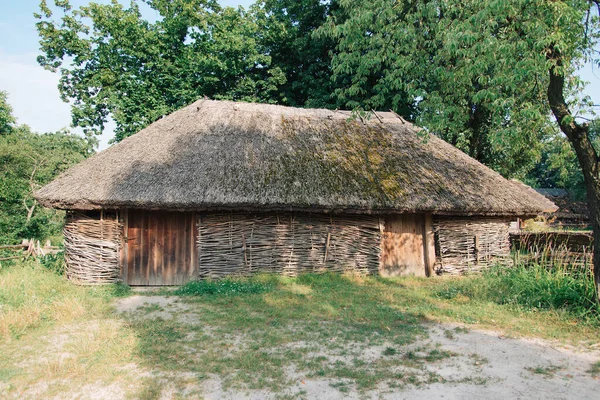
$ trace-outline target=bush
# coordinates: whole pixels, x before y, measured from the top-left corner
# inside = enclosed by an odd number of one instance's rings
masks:
[[[511,268],[501,267],[495,267],[483,272],[481,276],[452,281],[436,294],[440,297],[446,299],[453,299],[460,295],[476,300],[490,301],[499,304],[511,305],[530,310],[544,309],[561,310],[569,312],[578,318],[590,319],[600,324],[600,309],[595,301],[595,289],[592,273],[588,270],[576,270],[568,271],[564,268],[546,268],[535,265],[530,267],[520,266]]]
[[[55,273],[60,275],[64,274],[65,268],[65,262],[63,253],[59,253],[54,255],[50,254],[43,256],[38,257],[39,264],[45,268]]]

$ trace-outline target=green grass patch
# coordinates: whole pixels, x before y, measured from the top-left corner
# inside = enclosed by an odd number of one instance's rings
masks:
[[[448,300],[455,300],[463,297],[480,302],[490,302],[529,311],[548,310],[561,311],[580,321],[596,325],[600,325],[599,313],[600,309],[595,301],[595,295],[593,277],[590,271],[572,270],[567,270],[563,268],[546,268],[539,266],[520,266],[515,268],[498,267],[492,268],[480,275],[464,279],[457,279],[438,289],[437,294],[440,298]]]
[[[555,365],[550,365],[548,366],[539,366],[526,368],[526,371],[527,370],[533,374],[542,375],[546,377],[554,377],[555,373],[559,371],[563,369],[564,369],[564,367]]]
[[[492,328],[510,335],[534,336],[576,342],[584,341],[597,342],[598,315],[595,309],[569,292],[586,293],[588,283],[571,284],[554,272],[535,269],[492,270],[476,276],[427,279],[410,277],[393,279],[347,276],[337,274],[305,275],[295,278],[268,275],[217,281],[196,281],[164,294],[180,296],[160,304],[141,304],[140,308],[122,315],[114,313],[114,301],[131,293],[127,286],[82,287],[71,284],[53,268],[33,261],[0,269],[0,382],[10,394],[24,393],[38,384],[51,382],[43,397],[56,396],[99,381],[103,387],[118,382],[132,398],[159,398],[165,395],[199,397],[205,380],[220,376],[224,389],[264,389],[291,396],[286,390],[305,378],[327,379],[340,392],[364,392],[386,385],[393,388],[444,381],[438,374],[422,372],[427,368],[453,362],[456,355],[432,344],[423,346],[418,340],[427,336],[427,322],[432,321],[460,323],[461,327],[443,331],[446,338],[457,340],[472,327]],[[488,361],[471,354],[471,361],[478,366]],[[152,381],[151,385],[144,384],[146,376]],[[550,294],[554,289],[565,293]]]
[[[597,362],[593,364],[592,364],[587,372],[593,376],[593,377],[597,377],[600,376],[600,361]]]
[[[275,286],[273,282],[256,279],[251,280],[239,278],[237,279],[224,279],[215,281],[211,280],[198,280],[189,282],[175,290],[174,294],[182,296],[189,296],[224,295],[229,296],[233,295],[254,294],[264,293],[273,290]]]

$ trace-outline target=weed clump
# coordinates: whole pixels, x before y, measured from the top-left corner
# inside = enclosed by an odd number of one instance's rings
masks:
[[[275,286],[272,282],[264,282],[252,280],[232,279],[224,279],[216,281],[206,280],[201,281],[199,280],[191,281],[177,289],[175,292],[176,295],[185,296],[220,295],[229,295],[258,294],[268,292],[273,290]]]
[[[514,306],[519,309],[532,311],[543,310],[556,310],[566,312],[579,319],[596,324],[600,324],[600,309],[595,301],[595,292],[593,278],[591,271],[562,268],[548,268],[537,265],[531,266],[519,266],[511,268],[501,267],[494,267],[484,272],[479,276],[467,279],[453,280],[437,291],[436,295],[440,298],[450,300],[463,296],[471,300],[492,302],[497,304]]]

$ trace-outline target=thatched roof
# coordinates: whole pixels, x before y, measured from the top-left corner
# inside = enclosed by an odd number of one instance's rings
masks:
[[[36,193],[36,198],[45,206],[66,209],[128,208],[186,210],[300,211],[370,213],[431,212],[442,214],[471,215],[535,215],[546,209],[540,197],[507,180],[432,134],[425,141],[415,126],[388,112],[373,114],[367,119],[351,119],[351,112],[314,109],[299,109],[280,106],[220,101],[200,100],[152,124],[138,133],[75,166]]]

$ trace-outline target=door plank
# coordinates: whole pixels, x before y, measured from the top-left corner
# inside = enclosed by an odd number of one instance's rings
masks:
[[[127,236],[125,261],[127,270],[127,283],[131,285],[173,285],[182,284],[197,276],[198,270],[197,248],[196,244],[197,236],[196,217],[195,213],[130,210],[127,216]]]

